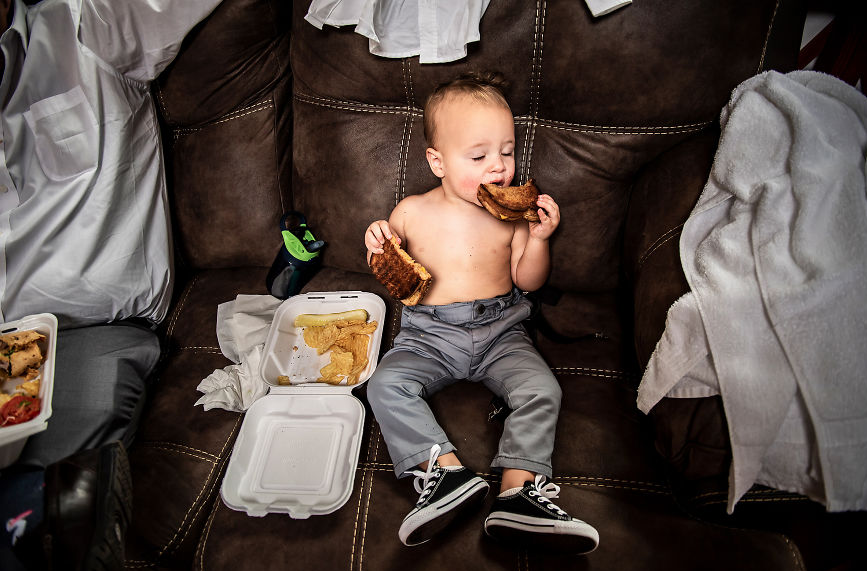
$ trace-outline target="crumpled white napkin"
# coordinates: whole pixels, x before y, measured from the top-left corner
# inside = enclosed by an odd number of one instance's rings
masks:
[[[217,336],[221,352],[235,364],[214,371],[197,386],[197,390],[205,394],[193,405],[203,405],[205,411],[216,408],[239,412],[245,411],[259,398],[267,394],[267,386],[259,374],[259,368],[266,339],[276,310],[283,301],[269,295],[248,295],[240,294],[233,300],[219,305],[217,311]]]

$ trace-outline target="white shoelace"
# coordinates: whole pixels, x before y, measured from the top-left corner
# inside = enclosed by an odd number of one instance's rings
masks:
[[[552,482],[544,483],[546,479],[544,475],[539,474],[535,476],[534,487],[527,493],[541,504],[545,506],[550,510],[555,511],[561,516],[569,517],[568,514],[551,501],[552,498],[558,498],[560,487]]]
[[[442,473],[442,469],[435,463],[442,448],[436,443],[431,449],[427,471],[415,470],[410,473],[416,477],[414,484],[414,488],[420,495],[417,504],[421,504],[431,492],[435,484],[437,479]]]

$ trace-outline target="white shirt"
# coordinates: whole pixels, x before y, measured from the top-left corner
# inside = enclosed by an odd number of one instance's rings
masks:
[[[400,58],[418,55],[420,63],[440,63],[458,60],[467,55],[467,44],[479,40],[479,22],[491,0],[312,0],[305,18],[308,22],[320,29],[326,24],[334,26],[356,25],[355,31],[369,39],[369,51],[375,55],[392,58]]]
[[[148,84],[173,60],[187,31],[211,12],[219,0],[45,0],[31,7],[15,0],[13,22],[0,38],[5,67],[0,88],[0,322],[43,311],[56,314],[62,326],[81,325],[138,316],[157,321],[164,319],[171,296],[172,274],[170,229],[159,128]]]

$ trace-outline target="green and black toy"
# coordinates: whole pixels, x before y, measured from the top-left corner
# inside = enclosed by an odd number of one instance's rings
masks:
[[[317,240],[308,226],[304,215],[296,211],[290,211],[281,218],[280,226],[283,242],[271,267],[266,278],[266,285],[270,294],[280,299],[285,299],[300,292],[301,288],[306,284],[321,265],[321,250],[327,243],[322,240]]]

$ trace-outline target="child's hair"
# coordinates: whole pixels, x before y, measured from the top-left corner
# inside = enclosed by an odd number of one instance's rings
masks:
[[[498,72],[467,72],[453,80],[440,84],[427,99],[424,108],[424,136],[429,146],[434,147],[436,134],[435,113],[440,104],[448,97],[461,96],[468,96],[480,102],[500,105],[510,110],[504,94],[507,84],[502,74]]]

